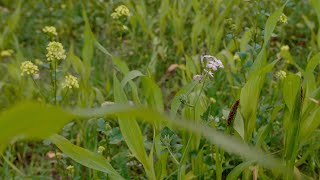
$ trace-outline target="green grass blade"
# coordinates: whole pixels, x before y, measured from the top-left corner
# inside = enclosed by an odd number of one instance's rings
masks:
[[[237,180],[241,173],[246,169],[251,166],[254,162],[252,161],[247,161],[249,162],[244,162],[238,165],[233,169],[230,172],[227,177],[226,180]]]
[[[127,83],[132,80],[136,78],[141,76],[145,76],[144,74],[137,70],[132,70],[134,71],[130,71],[124,78],[121,82],[121,87],[124,88]]]

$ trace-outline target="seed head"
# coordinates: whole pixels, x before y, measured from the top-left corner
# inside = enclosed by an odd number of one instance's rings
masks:
[[[228,116],[227,123],[228,126],[232,125],[233,122],[235,118],[238,108],[240,101],[241,100],[237,100],[233,105],[230,111]]]

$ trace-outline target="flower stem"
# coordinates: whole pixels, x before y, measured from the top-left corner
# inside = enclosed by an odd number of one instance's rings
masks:
[[[57,102],[57,61],[54,61],[54,103],[56,106]]]
[[[45,99],[45,97],[41,91],[40,87],[31,74],[30,76],[33,82],[39,91],[40,95]]]

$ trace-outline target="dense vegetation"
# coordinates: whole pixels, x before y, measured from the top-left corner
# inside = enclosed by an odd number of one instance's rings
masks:
[[[0,0],[0,179],[208,179],[320,179],[320,87],[320,0],[129,0],[82,0],[42,0]]]

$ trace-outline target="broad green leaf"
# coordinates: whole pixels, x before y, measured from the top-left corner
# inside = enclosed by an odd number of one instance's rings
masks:
[[[282,7],[281,7],[270,15],[270,16],[267,20],[265,28],[264,39],[264,43],[263,47],[266,47],[277,24],[285,6],[284,4]]]
[[[151,175],[152,176],[156,176],[153,174],[149,172],[151,172],[153,168],[149,161],[146,151],[144,147],[144,142],[142,134],[139,126],[137,122],[134,118],[133,116],[119,114],[118,119],[119,124],[121,132],[130,150],[135,157],[142,163],[146,170],[146,173]],[[114,101],[117,103],[126,103],[128,102],[127,97],[125,93],[122,88],[120,83],[115,74],[113,79],[114,87]]]
[[[244,123],[239,111],[238,110],[233,124],[233,126],[234,130],[238,133],[241,138],[244,139]]]
[[[149,77],[143,77],[142,79],[142,83],[145,97],[147,98],[148,102],[149,105],[157,110],[157,111],[162,112],[164,111],[164,105],[162,93],[160,88],[154,81],[154,80]]]
[[[136,78],[141,76],[145,76],[145,75],[141,73],[141,72],[137,70],[132,70],[134,71],[130,71],[124,78],[121,82],[121,85],[123,89],[127,83],[132,80]]]
[[[310,97],[308,96],[317,88],[316,86],[317,84],[314,75],[314,71],[318,64],[319,64],[320,60],[320,53],[318,53],[312,57],[309,61],[307,65],[306,69],[303,74],[304,76],[304,80],[306,93],[306,97]]]
[[[305,120],[304,118],[301,124],[301,129],[300,140],[301,142],[309,140],[309,137],[313,134],[315,130],[317,130],[320,125],[320,109],[318,106],[317,109],[310,113],[310,114]]]
[[[283,97],[287,107],[291,113],[292,112],[293,112],[294,105],[296,100],[295,99],[296,95],[300,89],[300,80],[299,76],[293,74],[289,74],[286,78],[284,82],[283,89]]]
[[[293,179],[293,173],[295,160],[299,149],[299,144],[300,144],[299,140],[300,126],[302,103],[301,84],[301,80],[299,76],[294,74],[290,74],[286,78],[283,85],[283,97],[287,108],[284,116],[285,148],[285,157],[287,164],[286,164],[290,171],[286,174],[286,179]]]
[[[75,72],[79,74],[83,77],[87,76],[85,75],[85,71],[86,73],[83,63],[79,57],[74,54],[73,49],[73,44],[70,49],[70,51],[68,57],[68,62],[71,62],[72,67],[74,68]]]
[[[1,143],[0,152],[1,152],[5,146],[14,141],[18,139],[44,139],[57,132],[61,130],[64,126],[66,124],[72,120],[75,117],[66,112],[59,108],[46,105],[28,102],[24,102],[16,105],[1,113],[0,118],[0,145]]]
[[[247,30],[244,34],[240,41],[240,51],[242,52],[246,52],[248,49],[249,42],[251,41],[252,36],[252,32],[251,30]]]
[[[112,58],[113,62],[117,67],[118,69],[119,67],[120,72],[121,72],[125,75],[129,73],[129,69],[127,65],[124,61],[117,57],[113,56]]]
[[[254,63],[251,69],[250,70],[250,77],[255,75],[252,75],[266,64],[266,48],[269,41],[274,30],[281,15],[285,6],[284,4],[283,6],[271,14],[266,23],[264,35],[264,42],[262,48],[254,62]]]
[[[109,174],[112,178],[113,179],[124,179],[110,164],[104,157],[96,153],[92,152],[88,150],[75,145],[60,135],[54,134],[49,139],[65,154],[72,159],[81,164],[92,169],[94,169]]]
[[[267,72],[271,70],[277,62],[278,61],[274,61],[259,71],[254,73],[245,85],[241,90],[240,99],[240,107],[242,118],[243,116],[245,131],[245,141],[249,140],[255,128],[256,122],[256,113],[261,89],[264,82],[264,77]]]

